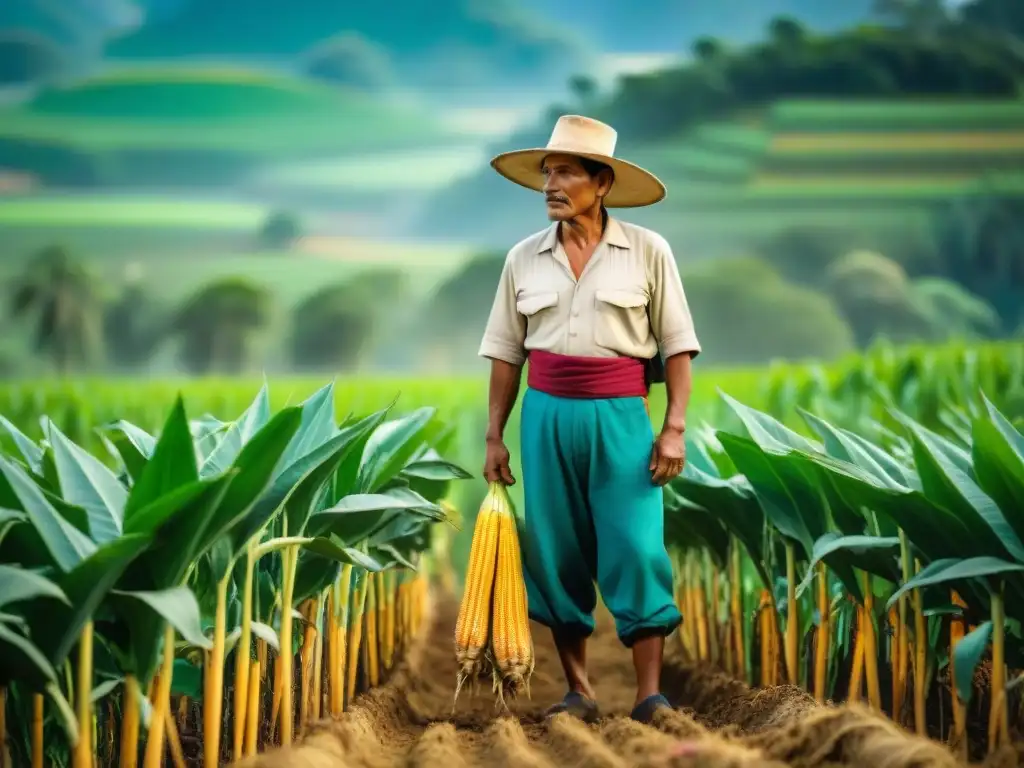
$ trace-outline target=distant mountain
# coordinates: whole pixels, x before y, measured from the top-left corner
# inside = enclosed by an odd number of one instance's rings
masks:
[[[401,78],[411,84],[429,87],[468,87],[493,85],[498,78],[509,84],[543,81],[561,83],[572,73],[587,66],[586,47],[560,24],[544,23],[511,0],[436,0],[428,4],[418,0],[396,0],[390,4],[341,2],[329,0],[245,0],[244,6],[235,0],[143,0],[161,11],[138,30],[108,44],[107,56],[117,59],[163,59],[185,57],[224,58],[295,59],[329,38],[345,33],[356,34],[389,52]]]
[[[523,6],[549,17],[555,22],[573,26],[601,49],[608,52],[685,51],[695,39],[704,36],[716,37],[727,43],[745,43],[761,37],[767,22],[773,17],[783,15],[794,17],[815,31],[833,31],[859,23],[870,17],[875,0],[647,0],[635,6],[618,0],[561,0],[557,4],[546,0],[521,0]]]

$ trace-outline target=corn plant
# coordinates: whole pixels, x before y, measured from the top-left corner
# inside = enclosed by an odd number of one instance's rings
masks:
[[[820,701],[833,697],[860,698],[865,687],[869,704],[903,722],[912,711],[914,729],[925,735],[938,726],[926,721],[927,701],[941,667],[949,666],[954,720],[947,737],[963,751],[967,748],[965,707],[973,694],[975,669],[990,647],[992,672],[988,740],[990,750],[1009,740],[1006,659],[1021,657],[1021,637],[1007,635],[1008,620],[1024,617],[1024,435],[981,393],[936,420],[954,426],[944,436],[892,407],[887,413],[894,430],[872,430],[873,440],[801,409],[805,429],[799,431],[724,394],[723,401],[740,428],[707,432],[690,446],[688,467],[667,491],[666,539],[681,556],[679,595],[684,614],[683,645],[698,658],[724,659],[732,671],[767,685],[783,679],[808,688]],[[701,637],[718,638],[719,648],[709,648]],[[743,614],[736,606],[757,607]],[[813,648],[809,661],[801,652]]]
[[[365,646],[379,651],[388,670],[419,625],[426,596],[425,557],[433,524],[445,519],[440,504],[450,481],[467,475],[439,454],[450,435],[428,407],[389,419],[390,406],[370,415],[335,421],[335,387],[329,384],[298,405],[272,412],[266,385],[239,418],[224,423],[210,416],[190,421],[179,397],[157,435],[124,420],[106,424],[98,433],[108,455],[94,456],[48,419],[42,421],[43,440],[35,441],[4,419],[15,452],[0,455],[0,713],[0,743],[7,742],[16,765],[160,765],[168,751],[178,766],[184,763],[180,734],[192,707],[201,707],[203,765],[219,765],[225,753],[237,759],[273,742],[290,743],[295,723],[341,711],[352,697],[357,669],[374,684],[379,676],[378,658],[360,659],[349,639],[362,631],[367,592],[381,609],[379,626],[368,621]],[[270,708],[262,696],[272,653],[274,672]],[[300,702],[292,702],[292,677],[298,665]],[[259,728],[268,708],[273,727]],[[227,708],[230,734],[220,733]]]

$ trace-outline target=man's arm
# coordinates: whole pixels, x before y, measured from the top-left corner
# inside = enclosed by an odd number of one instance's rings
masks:
[[[516,483],[509,466],[510,455],[504,442],[504,430],[519,393],[522,368],[526,359],[524,344],[526,333],[526,320],[517,310],[511,254],[504,266],[481,345],[479,354],[491,360],[491,369],[484,477],[489,482],[502,482],[508,486]]]
[[[686,414],[692,390],[692,360],[701,350],[694,328],[678,268],[667,243],[660,243],[656,253],[650,256],[651,299],[650,308],[651,325],[661,353],[665,358],[665,378],[667,397],[666,413],[662,428],[654,444],[650,465],[653,483],[663,485],[681,473],[685,460],[685,442]]]

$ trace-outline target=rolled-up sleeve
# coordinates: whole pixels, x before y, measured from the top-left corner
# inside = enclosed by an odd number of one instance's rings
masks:
[[[512,259],[511,255],[506,258],[479,351],[481,357],[500,360],[519,366],[525,365],[526,357],[524,344],[526,335],[526,318],[517,311]]]
[[[671,250],[667,243],[663,241],[652,248],[648,256],[651,278],[650,323],[662,356],[666,359],[680,353],[689,353],[695,358],[701,351],[679,271]]]

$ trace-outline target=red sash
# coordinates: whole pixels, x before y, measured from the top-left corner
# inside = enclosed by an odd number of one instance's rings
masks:
[[[530,350],[528,356],[529,366],[527,383],[530,388],[558,397],[581,399],[597,399],[631,397],[646,397],[648,393],[645,377],[645,361],[627,357],[584,357],[560,355],[540,350]]]

